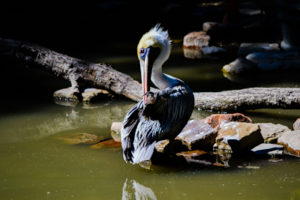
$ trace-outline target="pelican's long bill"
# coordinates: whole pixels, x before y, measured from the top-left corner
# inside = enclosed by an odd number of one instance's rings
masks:
[[[141,74],[142,79],[143,95],[144,103],[147,103],[147,96],[145,95],[149,90],[150,92],[150,87],[149,80],[150,82],[151,72],[152,66],[149,66],[149,56],[150,48],[147,48],[145,54],[145,58],[143,61],[141,58],[140,62]]]

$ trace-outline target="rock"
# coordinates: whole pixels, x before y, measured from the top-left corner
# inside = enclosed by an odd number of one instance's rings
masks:
[[[178,140],[174,140],[164,139],[166,140],[161,140],[156,143],[155,146],[155,150],[160,153],[169,154],[174,154],[181,151],[186,151],[189,149],[179,141]]]
[[[293,155],[300,157],[300,130],[294,130],[296,131],[291,131],[287,132],[281,136],[278,140],[278,144],[282,144],[288,152],[289,152]]]
[[[282,145],[275,144],[263,143],[251,149],[251,153],[252,152],[259,155],[264,155],[269,153],[273,151],[281,151],[282,153],[283,147]]]
[[[279,44],[275,43],[242,43],[239,48],[238,51],[238,56],[245,56],[250,53],[257,52],[274,51],[280,51]]]
[[[202,121],[209,124],[209,125],[217,130],[219,129],[221,124],[225,121],[226,122],[234,121],[241,122],[245,122],[252,123],[252,120],[248,117],[240,113],[235,113],[231,114],[214,114],[207,117]]]
[[[157,152],[161,153],[165,153],[165,151],[167,147],[170,143],[170,140],[166,139],[164,140],[159,141],[155,144],[155,148]]]
[[[223,65],[222,72],[225,74],[236,74],[238,75],[245,74],[252,71],[256,69],[256,65],[252,62],[244,58],[237,58],[237,59],[230,63],[224,66]]]
[[[70,88],[65,88],[55,91],[53,95],[56,100],[64,101],[68,101],[77,102],[79,101],[78,94],[79,96],[79,90],[77,88],[69,87]]]
[[[121,142],[121,136],[120,134],[122,126],[122,122],[113,122],[111,125],[111,135],[113,139],[117,142]]]
[[[260,127],[256,124],[247,123],[243,122],[229,122],[227,123],[222,123],[218,132],[218,135],[216,139],[217,145],[218,147],[224,143],[229,145],[234,153],[240,153],[251,150],[254,147],[261,143],[263,143],[263,138],[260,132]]]
[[[246,56],[246,59],[252,62],[257,65],[257,68],[264,71],[277,70],[297,69],[298,71],[300,68],[300,52],[294,51],[287,51],[285,52],[281,51],[279,52],[257,52],[251,53]]]
[[[184,48],[200,48],[204,47],[209,46],[210,36],[205,33],[207,32],[200,31],[198,32],[192,32],[183,37],[185,38],[184,39],[183,44]]]
[[[109,140],[105,140],[91,146],[91,148],[96,149],[107,148],[120,149],[121,147],[121,142],[117,142],[113,139],[107,139]]]
[[[103,140],[103,137],[99,137],[99,136],[87,133],[73,133],[69,134],[70,133],[66,134],[60,135],[56,138],[68,144],[95,144]]]
[[[85,102],[89,102],[101,99],[105,99],[112,98],[112,94],[108,91],[103,89],[89,88],[88,88],[84,90],[82,94],[82,99],[83,97],[82,101]]]
[[[285,126],[280,124],[266,123],[258,123],[259,127],[260,126],[262,137],[264,138],[264,142],[269,143],[277,143],[277,139],[282,136],[285,132],[290,131],[290,129],[289,128]]]
[[[300,130],[300,118],[299,118],[294,122],[293,127],[293,129],[296,130]]]
[[[174,139],[182,142],[181,143],[187,146],[189,150],[193,150],[198,149],[208,150],[212,149],[214,142],[215,144],[215,139],[217,135],[217,134],[216,130],[212,128],[209,124],[205,123],[198,119],[194,119],[196,120],[190,120],[179,135]]]

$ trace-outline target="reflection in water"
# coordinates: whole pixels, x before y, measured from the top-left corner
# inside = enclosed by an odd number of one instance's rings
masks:
[[[133,104],[132,102],[120,102],[116,103],[112,102],[111,104],[94,104],[91,106],[84,105],[84,106],[67,107],[63,106],[45,106],[43,110],[37,111],[23,115],[14,116],[14,115],[3,118],[0,121],[1,132],[0,137],[0,143],[7,143],[22,142],[26,140],[35,140],[56,134],[64,132],[92,131],[95,134],[103,133],[102,129],[109,129],[113,121],[121,121],[126,113]]]
[[[134,200],[132,199],[139,200],[155,200],[157,199],[154,193],[151,188],[146,187],[143,185],[142,185],[134,180],[130,180],[126,179],[123,186],[122,196],[122,200]]]

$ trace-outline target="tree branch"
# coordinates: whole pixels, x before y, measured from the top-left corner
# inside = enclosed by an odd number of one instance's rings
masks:
[[[96,87],[106,89],[135,101],[141,100],[142,94],[141,84],[129,76],[114,69],[109,65],[101,63],[102,64],[96,64],[68,56],[34,44],[13,40],[0,38],[0,56],[7,56],[29,64],[33,64],[58,76],[62,77],[70,82],[73,87],[77,86],[79,80],[90,84]],[[210,110],[217,111],[249,109],[260,108],[300,108],[300,88],[250,88],[246,89],[217,92],[195,92],[195,107],[204,110]],[[155,91],[157,89],[151,89]]]

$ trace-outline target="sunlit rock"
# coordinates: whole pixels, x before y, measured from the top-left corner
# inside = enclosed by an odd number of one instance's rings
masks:
[[[264,138],[264,142],[269,143],[276,143],[278,138],[282,136],[285,132],[290,131],[290,129],[286,126],[280,124],[266,123],[258,123],[259,127],[260,126],[262,137]]]
[[[294,130],[296,131],[291,131],[287,132],[281,136],[278,140],[278,144],[282,144],[288,152],[295,156],[300,157],[300,130]]]
[[[78,102],[79,100],[78,95],[79,97],[79,90],[77,88],[69,87],[70,88],[65,88],[55,91],[53,95],[56,100],[65,101]]]
[[[230,63],[224,66],[223,66],[222,70],[223,74],[230,74],[241,75],[249,72],[256,69],[256,65],[252,62],[244,58],[237,58],[237,59]]]
[[[241,122],[245,122],[252,123],[252,121],[249,117],[244,115],[240,113],[235,113],[231,114],[214,114],[207,117],[203,120],[204,122],[209,124],[209,125],[217,130],[219,129],[221,124],[225,121],[226,122],[234,121]]]
[[[180,151],[185,151],[189,149],[179,141],[178,140],[174,140],[164,139],[166,140],[161,140],[156,143],[155,146],[155,150],[160,153],[170,154],[171,155],[176,153]]]
[[[117,142],[121,142],[121,136],[120,134],[122,126],[122,122],[113,122],[111,125],[111,135],[113,139]]]
[[[250,53],[257,52],[274,51],[279,51],[279,44],[277,43],[242,43],[239,48],[238,51],[238,56],[245,56]]]
[[[59,134],[59,135],[55,137],[65,143],[70,144],[86,144],[90,145],[91,144],[95,144],[99,142],[104,138],[99,136],[87,133],[69,133],[67,134]]]
[[[251,149],[251,153],[252,152],[259,155],[265,155],[270,153],[271,151],[271,153],[275,151],[281,151],[281,153],[282,155],[283,147],[282,145],[266,143],[263,143]],[[278,153],[279,155],[279,152]]]
[[[200,149],[206,150],[207,149],[212,149],[214,142],[215,144],[215,139],[217,135],[217,134],[216,130],[212,128],[209,124],[205,123],[198,119],[194,119],[196,120],[190,120],[187,124],[182,131],[175,139],[181,141],[182,143],[183,144],[187,146],[189,150]]]
[[[205,33],[207,32],[201,31],[197,32],[192,32],[184,36],[183,44],[184,48],[200,48],[204,47],[209,46],[210,36]]]
[[[105,99],[112,98],[112,94],[109,91],[101,89],[92,88],[88,88],[84,90],[82,94],[82,99],[83,97],[82,101],[84,102],[88,102]]]
[[[260,127],[256,124],[241,122],[229,122],[227,123],[222,123],[216,139],[217,144],[217,148],[225,144],[228,144],[231,148],[234,153],[241,153],[247,151],[248,151],[259,144],[263,142],[263,138],[260,132]]]
[[[293,129],[296,130],[300,130],[300,118],[299,118],[294,122],[293,127]]]

